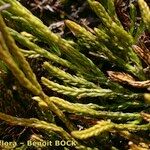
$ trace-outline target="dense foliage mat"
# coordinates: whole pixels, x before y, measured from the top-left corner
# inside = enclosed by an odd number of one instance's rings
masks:
[[[129,1],[126,3],[121,0],[87,0],[82,2],[80,7],[77,1],[66,0],[54,1],[41,1],[37,0],[33,1],[0,0],[0,104],[0,147],[3,149],[58,149],[71,150],[75,149],[90,150],[116,150],[118,149],[145,150],[150,148],[150,91],[150,52],[149,45],[150,38],[149,34],[150,30],[150,9],[147,2],[143,0]],[[26,8],[27,6],[34,14],[34,15]]]

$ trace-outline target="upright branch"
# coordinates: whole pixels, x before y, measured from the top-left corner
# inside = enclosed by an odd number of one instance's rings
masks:
[[[150,31],[150,10],[147,4],[144,0],[138,0],[138,3],[141,11],[142,17],[147,29]]]
[[[130,33],[129,33],[126,31],[121,27],[114,22],[105,9],[100,2],[95,1],[91,0],[88,0],[88,2],[90,6],[97,15],[102,21],[103,23],[109,31],[112,36],[115,37],[116,37],[116,42],[121,44],[124,48],[126,50],[124,54],[135,64],[136,71],[139,76],[140,79],[143,80],[145,79],[141,62],[140,60],[134,51],[133,51],[131,46],[134,44],[134,40]]]

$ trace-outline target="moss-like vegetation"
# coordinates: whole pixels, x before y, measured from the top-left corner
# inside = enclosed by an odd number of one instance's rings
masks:
[[[87,14],[80,9],[73,15],[68,16],[68,9],[75,4],[75,2],[62,0],[54,3],[50,1],[35,1],[28,7],[31,11],[36,9],[40,9],[40,14],[33,15],[27,8],[23,6],[29,4],[29,1],[5,0],[0,0],[0,102],[0,148],[5,149],[51,149],[70,150],[75,149],[86,150],[111,150],[115,149],[124,150],[128,149],[135,150],[145,150],[150,148],[150,116],[149,112],[150,98],[150,51],[148,45],[148,40],[143,39],[150,32],[150,10],[148,4],[144,0],[130,1],[124,13],[121,8],[122,0],[103,0],[99,1],[91,0],[84,1],[84,7],[92,13],[91,17],[98,20],[95,25],[79,23],[80,19],[80,13]],[[44,18],[49,16],[44,14],[43,9],[47,9],[51,12],[56,11],[57,13],[56,18],[64,22],[65,29],[61,27],[61,34],[54,33],[47,25],[48,21]],[[8,146],[5,142],[11,142],[16,141],[15,145]],[[65,140],[66,144],[62,142],[58,147],[57,143]],[[43,15],[42,22],[39,18]],[[46,145],[40,146],[46,141]],[[34,6],[34,9],[29,8]]]

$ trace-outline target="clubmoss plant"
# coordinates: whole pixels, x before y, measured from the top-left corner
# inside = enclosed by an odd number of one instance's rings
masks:
[[[8,75],[7,70],[10,70],[16,81],[20,83],[20,87],[25,89],[31,93],[29,98],[38,110],[37,119],[33,114],[33,118],[26,118],[13,116],[4,112],[0,112],[0,120],[12,126],[23,126],[27,128],[32,128],[38,130],[42,140],[47,140],[58,139],[71,141],[75,143],[72,147],[67,145],[60,147],[65,150],[77,149],[84,150],[119,149],[119,144],[116,144],[115,139],[126,144],[121,146],[130,148],[134,147],[139,148],[146,148],[150,146],[149,134],[150,128],[150,118],[149,114],[150,96],[150,79],[145,70],[149,70],[150,51],[145,47],[140,45],[140,36],[150,30],[150,10],[147,4],[144,0],[138,0],[137,4],[139,5],[141,22],[137,22],[138,14],[138,7],[131,2],[129,6],[130,11],[131,25],[129,29],[125,30],[121,22],[118,18],[115,6],[116,0],[107,0],[103,1],[87,0],[86,2],[88,6],[97,16],[101,23],[92,29],[90,29],[72,20],[65,19],[66,26],[73,33],[74,37],[72,41],[65,39],[54,33],[27,9],[16,0],[0,0],[0,85],[2,85],[6,79],[2,76],[4,72]],[[39,81],[36,73],[34,73],[29,60],[43,58],[42,69],[48,74],[42,74]],[[20,149],[27,149],[26,139],[22,142],[26,143]],[[69,6],[69,1],[62,1],[63,5]],[[29,34],[37,40],[32,40],[27,34]],[[95,54],[96,59],[91,57],[90,53]],[[55,148],[56,145],[52,145],[51,149]],[[3,101],[2,93],[0,97]],[[15,150],[19,148],[16,145]],[[41,119],[41,115],[45,116]],[[34,69],[41,69],[35,67]],[[54,136],[54,132],[57,137]],[[49,147],[44,148],[49,149]]]

